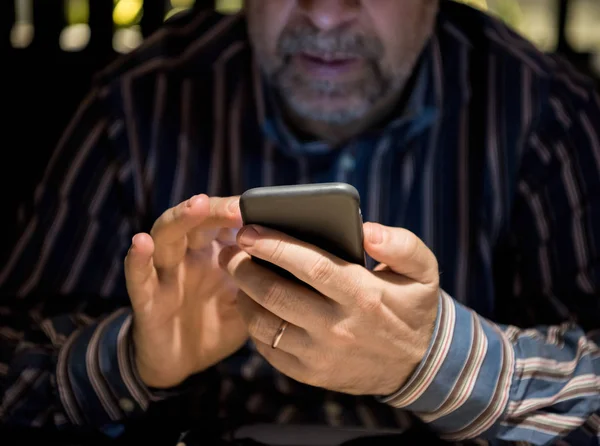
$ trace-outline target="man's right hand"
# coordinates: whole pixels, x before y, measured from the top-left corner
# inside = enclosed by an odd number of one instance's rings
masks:
[[[135,236],[125,261],[125,272],[127,288],[132,304],[134,317],[133,332],[136,362],[141,379],[150,387],[167,388],[176,386],[192,375],[207,369],[233,353],[243,345],[248,336],[245,325],[237,311],[235,301],[237,288],[218,265],[218,253],[224,245],[235,243],[235,234],[242,224],[238,197],[226,198],[210,198],[205,195],[199,195],[168,210],[155,222],[150,234],[139,233]]]

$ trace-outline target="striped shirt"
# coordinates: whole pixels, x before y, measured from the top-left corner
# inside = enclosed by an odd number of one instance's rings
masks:
[[[196,380],[195,387],[220,385],[219,399],[211,408],[225,418],[247,422],[314,423],[376,427],[403,426],[411,413],[448,440],[471,438],[541,444],[600,444],[600,99],[592,83],[555,56],[544,55],[498,21],[462,5],[443,1],[436,29],[419,62],[410,97],[383,128],[368,131],[337,149],[320,142],[300,141],[280,121],[251,54],[243,15],[221,16],[212,12],[196,12],[176,17],[137,50],[103,70],[63,136],[32,199],[19,213],[21,231],[0,272],[0,418],[9,425],[71,427],[83,424],[115,433],[125,421],[142,416],[154,401],[167,397],[143,386],[132,363],[131,317],[121,264],[135,232],[146,231],[163,211],[195,194],[233,195],[255,186],[332,181],[349,182],[359,190],[364,219],[414,231],[438,256],[443,294],[433,340],[425,358],[405,387],[385,398],[348,396],[302,385],[276,372],[248,345]]]

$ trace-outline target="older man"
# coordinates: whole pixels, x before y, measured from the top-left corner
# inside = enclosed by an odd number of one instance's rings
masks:
[[[591,83],[558,59],[543,55],[500,23],[482,13],[448,1],[424,0],[248,0],[243,14],[227,17],[207,12],[178,17],[135,52],[105,70],[65,134],[34,197],[32,210],[1,272],[3,341],[2,418],[8,424],[113,429],[144,414],[150,402],[221,383],[219,405],[208,399],[201,403],[228,420],[382,427],[399,426],[407,412],[421,419],[440,435],[453,440],[469,438],[547,444],[561,439],[572,444],[598,444],[600,425],[600,351],[592,334],[600,325],[600,100]],[[373,270],[347,264],[310,245],[265,228],[242,227],[236,195],[254,186],[329,181],[351,182],[361,193],[367,254],[379,264]],[[309,290],[251,262],[250,255],[273,261],[312,286]]]

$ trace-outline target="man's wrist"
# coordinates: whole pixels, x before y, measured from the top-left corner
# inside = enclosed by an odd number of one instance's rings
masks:
[[[194,389],[197,395],[199,389],[204,389],[214,376],[215,373],[214,366],[204,371],[195,373],[171,385],[164,385],[164,379],[142,376],[140,372],[138,363],[135,359],[135,346],[132,335],[128,340],[128,346],[132,360],[131,363],[131,372],[138,384],[146,389],[152,401],[156,401],[177,396],[190,391]]]
[[[131,309],[123,308],[105,318],[73,334],[63,347],[59,356],[57,366],[57,384],[65,411],[74,424],[89,424],[99,426],[104,426],[123,419],[141,415],[147,410],[151,397],[147,388],[136,378],[136,374],[131,362],[128,337],[131,320]]]
[[[498,327],[478,316],[471,310],[459,304],[442,291],[437,323],[429,349],[422,362],[403,388],[391,395],[381,398],[382,402],[411,411],[450,439],[472,438],[488,430],[502,414],[506,406],[514,367],[514,350]]]
[[[420,393],[430,382],[432,375],[428,372],[432,365],[437,363],[440,357],[443,357],[447,353],[448,345],[445,341],[448,335],[447,333],[450,323],[445,319],[454,316],[448,310],[448,305],[443,296],[443,292],[440,292],[437,314],[433,331],[428,348],[420,362],[409,376],[400,389],[380,398],[381,402],[400,408],[408,406],[417,399]],[[430,380],[424,380],[426,378],[430,378]]]
[[[439,331],[441,311],[442,311],[442,301],[441,292],[439,290],[435,315],[432,315],[430,322],[424,321],[424,328],[422,328],[418,336],[422,339],[421,345],[413,345],[410,352],[406,352],[402,359],[402,373],[396,373],[388,383],[387,388],[382,388],[377,395],[387,395],[380,398],[386,402],[391,396],[396,395],[403,389],[407,388],[423,365],[425,360],[431,353],[432,349],[436,344],[436,337]]]

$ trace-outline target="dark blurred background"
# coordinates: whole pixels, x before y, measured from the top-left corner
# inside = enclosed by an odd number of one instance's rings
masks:
[[[57,141],[89,87],[92,75],[116,57],[132,50],[174,14],[189,8],[216,8],[225,13],[233,13],[242,5],[240,0],[0,0],[0,50],[5,55],[2,59],[3,84],[2,103],[6,117],[2,119],[2,160],[0,164],[0,181],[3,217],[13,218],[16,203],[30,192],[35,180],[39,177]],[[564,55],[583,71],[593,76],[600,83],[600,0],[461,0],[499,16],[545,51],[555,51]]]

